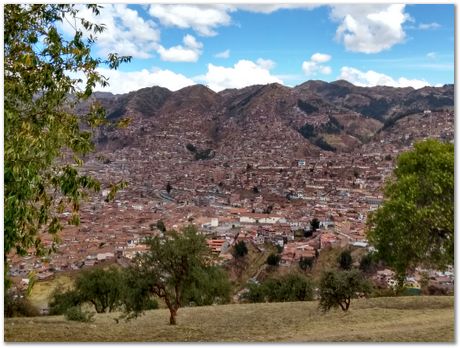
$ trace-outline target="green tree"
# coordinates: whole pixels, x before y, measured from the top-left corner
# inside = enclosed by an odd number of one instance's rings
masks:
[[[337,260],[341,269],[346,270],[350,270],[352,266],[353,261],[352,258],[351,253],[349,249],[345,249],[339,255]]]
[[[266,296],[269,302],[305,301],[309,301],[313,300],[313,284],[310,279],[302,275],[294,273],[291,273],[280,277],[267,279],[263,284]]]
[[[166,227],[163,221],[162,220],[158,220],[156,224],[156,226],[160,231],[164,233],[165,231],[166,233]]]
[[[318,218],[313,218],[310,223],[311,229],[314,233],[318,228],[319,230],[320,224],[320,222]]]
[[[419,265],[442,268],[454,263],[454,145],[433,140],[427,140],[414,144],[414,149],[400,155],[397,159],[393,178],[387,182],[384,192],[386,201],[368,218],[368,238],[378,251],[378,257],[394,268],[398,276],[399,284],[402,284],[406,271]]]
[[[130,57],[121,57],[110,53],[107,59],[93,58],[91,48],[96,40],[95,36],[104,30],[103,26],[90,23],[84,18],[79,17],[76,5],[42,4],[6,4],[4,8],[4,243],[4,259],[13,248],[22,256],[32,249],[42,255],[45,250],[42,241],[42,233],[49,233],[57,243],[58,233],[62,228],[62,212],[67,211],[72,213],[69,224],[78,224],[80,203],[89,193],[100,189],[100,183],[92,177],[80,174],[78,169],[82,164],[82,158],[93,149],[92,130],[105,122],[103,109],[94,104],[88,114],[80,117],[72,113],[72,106],[89,97],[97,84],[107,86],[107,79],[96,71],[99,65],[105,65],[116,70],[121,62],[130,61]],[[58,31],[58,23],[65,20],[77,25],[73,36],[67,39]],[[99,5],[85,5],[97,15],[100,9]],[[121,183],[111,185],[110,199]],[[84,78],[69,77],[81,74]]]
[[[72,290],[64,291],[60,288],[56,288],[53,292],[49,301],[49,315],[61,315],[65,314],[68,309],[73,307],[80,306],[82,302],[81,298],[79,294],[76,290]]]
[[[350,271],[327,271],[323,273],[320,280],[319,291],[320,300],[319,305],[323,311],[327,311],[334,307],[340,307],[343,311],[347,311],[350,305],[351,299],[358,297],[358,294],[362,294],[366,295],[370,293],[371,287],[369,283],[358,270],[352,270]]]
[[[299,261],[299,267],[304,271],[308,270],[306,269],[311,269],[313,266],[314,260],[313,258],[301,257]]]
[[[203,286],[207,286],[204,282],[197,278],[209,269],[211,260],[211,254],[203,236],[197,232],[196,228],[191,225],[183,229],[180,234],[173,230],[169,231],[165,237],[156,237],[147,239],[146,243],[149,248],[148,252],[138,255],[135,259],[133,264],[128,271],[146,281],[146,286],[151,293],[164,300],[170,312],[170,324],[175,326],[177,313],[178,309],[186,304],[186,299],[187,291],[199,284]],[[138,308],[133,308],[134,315],[140,314]]]
[[[96,312],[99,313],[111,312],[120,307],[121,303],[123,290],[122,281],[122,275],[119,269],[114,267],[112,267],[106,270],[100,268],[96,268],[85,271],[83,271],[77,279],[75,284],[75,288],[80,298],[81,303],[88,302],[94,305]]]
[[[221,267],[213,266],[202,268],[195,268],[193,276],[193,280],[190,285],[185,290],[184,299],[184,304],[200,306],[216,304],[224,304],[229,302],[232,288],[227,274]]]
[[[241,240],[234,246],[234,250],[233,253],[234,257],[238,258],[242,258],[248,254],[248,249],[245,242],[242,240]]]
[[[278,266],[281,259],[281,256],[279,254],[275,254],[271,253],[267,258],[267,259],[266,263],[271,266]]]
[[[375,253],[373,252],[369,252],[371,253],[368,253],[363,256],[362,257],[360,261],[360,267],[359,265],[360,270],[366,273],[373,273],[376,269],[377,266]]]

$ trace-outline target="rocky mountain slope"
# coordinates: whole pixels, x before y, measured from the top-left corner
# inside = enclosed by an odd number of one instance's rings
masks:
[[[359,87],[342,80],[330,83],[319,81],[308,81],[293,88],[286,87],[279,84],[256,85],[240,89],[229,89],[216,93],[203,85],[195,85],[173,92],[161,87],[145,88],[122,95],[96,92],[89,102],[97,100],[105,107],[110,121],[128,117],[132,119],[131,125],[126,129],[121,130],[108,127],[99,134],[98,141],[100,149],[116,149],[137,144],[152,144],[152,136],[159,133],[186,141],[204,151],[218,155],[222,154],[227,156],[235,153],[236,148],[245,152],[260,149],[260,156],[277,156],[277,148],[292,155],[313,154],[321,150],[332,151],[350,151],[368,141],[384,126],[406,116],[426,110],[454,108],[454,86],[428,87],[416,90],[412,88],[372,87]],[[83,112],[89,107],[87,102],[77,108],[77,112]]]

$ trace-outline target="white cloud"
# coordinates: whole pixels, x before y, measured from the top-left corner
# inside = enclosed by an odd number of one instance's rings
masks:
[[[346,49],[350,51],[366,53],[377,53],[390,48],[394,45],[403,42],[406,36],[402,26],[403,23],[411,20],[410,16],[404,12],[405,8],[405,4],[364,4],[342,5],[332,5],[331,18],[336,21],[341,22],[336,31],[336,38],[345,45]]]
[[[200,80],[207,84],[210,88],[217,92],[229,88],[240,88],[256,84],[265,84],[277,82],[282,84],[284,82],[279,78],[270,74],[269,69],[259,64],[249,60],[240,60],[232,67],[217,66],[212,64],[208,64],[208,69],[207,74],[196,78],[196,79]]]
[[[143,69],[139,71],[125,72],[117,70],[104,69],[102,68],[97,70],[103,75],[109,79],[109,86],[103,88],[98,86],[95,90],[111,92],[115,94],[129,93],[127,92],[138,90],[145,87],[158,86],[164,87],[174,91],[190,85],[194,85],[195,82],[181,74],[168,70],[155,69],[151,70]]]
[[[256,62],[261,68],[268,70],[270,70],[274,68],[276,64],[275,62],[269,59],[258,58]]]
[[[227,13],[233,11],[229,6],[221,5],[199,5],[179,4],[173,5],[155,4],[150,6],[149,10],[149,14],[154,17],[158,18],[161,24],[167,26],[185,29],[191,28],[199,34],[203,36],[213,36],[217,34],[215,28],[222,26],[226,26],[231,24],[231,16]]]
[[[328,62],[331,58],[331,56],[327,54],[317,53],[316,53],[311,56],[310,61],[304,61],[302,65],[302,69],[306,76],[313,76],[317,74],[319,71],[319,73],[327,75],[331,73],[332,71],[331,67],[321,64]]]
[[[418,29],[425,30],[433,29],[437,29],[441,27],[442,26],[438,23],[434,22],[430,23],[420,23],[418,27]]]
[[[226,50],[215,54],[214,57],[218,58],[222,58],[225,59],[229,58],[230,54],[230,50],[228,49]]]
[[[151,20],[145,20],[139,16],[138,12],[129,8],[123,4],[104,4],[98,16],[94,15],[91,10],[82,5],[78,5],[79,12],[79,16],[93,23],[100,24],[104,24],[106,28],[102,33],[97,34],[97,42],[96,46],[98,53],[104,56],[112,52],[116,52],[121,55],[129,55],[140,59],[150,58],[160,39],[160,32],[155,23]],[[72,35],[75,33],[75,29],[70,25],[71,20],[68,21],[64,20],[60,26],[65,33]],[[81,25],[77,22],[76,24],[77,28],[82,29]]]
[[[331,56],[327,54],[316,53],[311,56],[311,61],[318,63],[324,63],[330,60],[331,58]]]
[[[430,85],[427,81],[423,80],[413,79],[409,79],[402,77],[395,79],[387,75],[370,70],[366,72],[359,70],[355,68],[345,66],[341,68],[341,72],[338,79],[342,79],[346,80],[355,85],[364,87],[379,86],[404,87],[412,87],[418,89]]]
[[[196,62],[201,54],[201,50],[203,46],[202,42],[198,42],[192,35],[187,34],[183,39],[184,46],[180,45],[174,46],[170,48],[166,49],[161,45],[159,45],[158,52],[160,54],[160,58],[164,61],[181,62]]]
[[[430,52],[426,54],[426,57],[431,60],[433,60],[437,58],[437,53],[435,52]]]
[[[298,3],[300,4],[239,4],[234,6],[240,10],[251,12],[269,14],[276,11],[284,9],[306,9],[311,10],[322,5],[308,4],[304,4]]]

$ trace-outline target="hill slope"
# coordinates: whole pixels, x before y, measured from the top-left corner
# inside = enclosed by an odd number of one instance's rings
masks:
[[[114,342],[125,341],[188,342],[192,341],[227,342],[329,342],[359,341],[371,342],[421,342],[454,342],[454,297],[400,297],[398,298],[377,298],[353,301],[349,312],[333,311],[324,314],[318,310],[317,302],[247,304],[184,308],[178,312],[178,326],[167,325],[169,315],[167,310],[148,311],[144,316],[126,323],[122,321],[117,325],[113,319],[119,314],[97,315],[94,323],[76,323],[67,321],[61,316],[5,319],[5,342],[57,341],[110,341]]]

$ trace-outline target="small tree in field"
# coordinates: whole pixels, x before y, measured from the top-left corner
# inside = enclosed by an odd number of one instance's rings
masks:
[[[362,294],[367,295],[370,291],[371,288],[369,283],[360,272],[356,270],[350,271],[327,271],[323,273],[320,282],[319,290],[320,292],[320,299],[319,306],[323,311],[327,311],[334,307],[340,307],[343,311],[347,311],[350,305],[351,299],[358,297],[358,294]]]
[[[235,245],[233,255],[237,258],[242,258],[248,254],[248,249],[245,242],[244,241],[240,241]]]
[[[350,250],[346,249],[341,252],[338,258],[338,262],[341,269],[346,270],[350,270],[353,262]]]
[[[99,313],[111,312],[118,308],[121,304],[122,294],[122,275],[119,269],[113,267],[106,270],[99,268],[91,269],[83,272],[76,280],[75,287],[81,302],[88,302],[94,305],[96,312]]]
[[[198,234],[194,226],[188,226],[179,233],[173,230],[169,231],[165,237],[155,237],[147,240],[149,251],[136,257],[129,272],[136,278],[142,280],[144,289],[164,300],[170,312],[170,324],[175,326],[178,309],[185,305],[192,289],[199,293],[199,287],[205,288],[212,282],[203,280],[203,275],[209,270],[208,275],[216,274],[221,277],[221,273],[215,272],[210,264],[211,258],[210,251],[203,236]],[[137,315],[142,310],[137,306],[131,306],[127,311]]]

